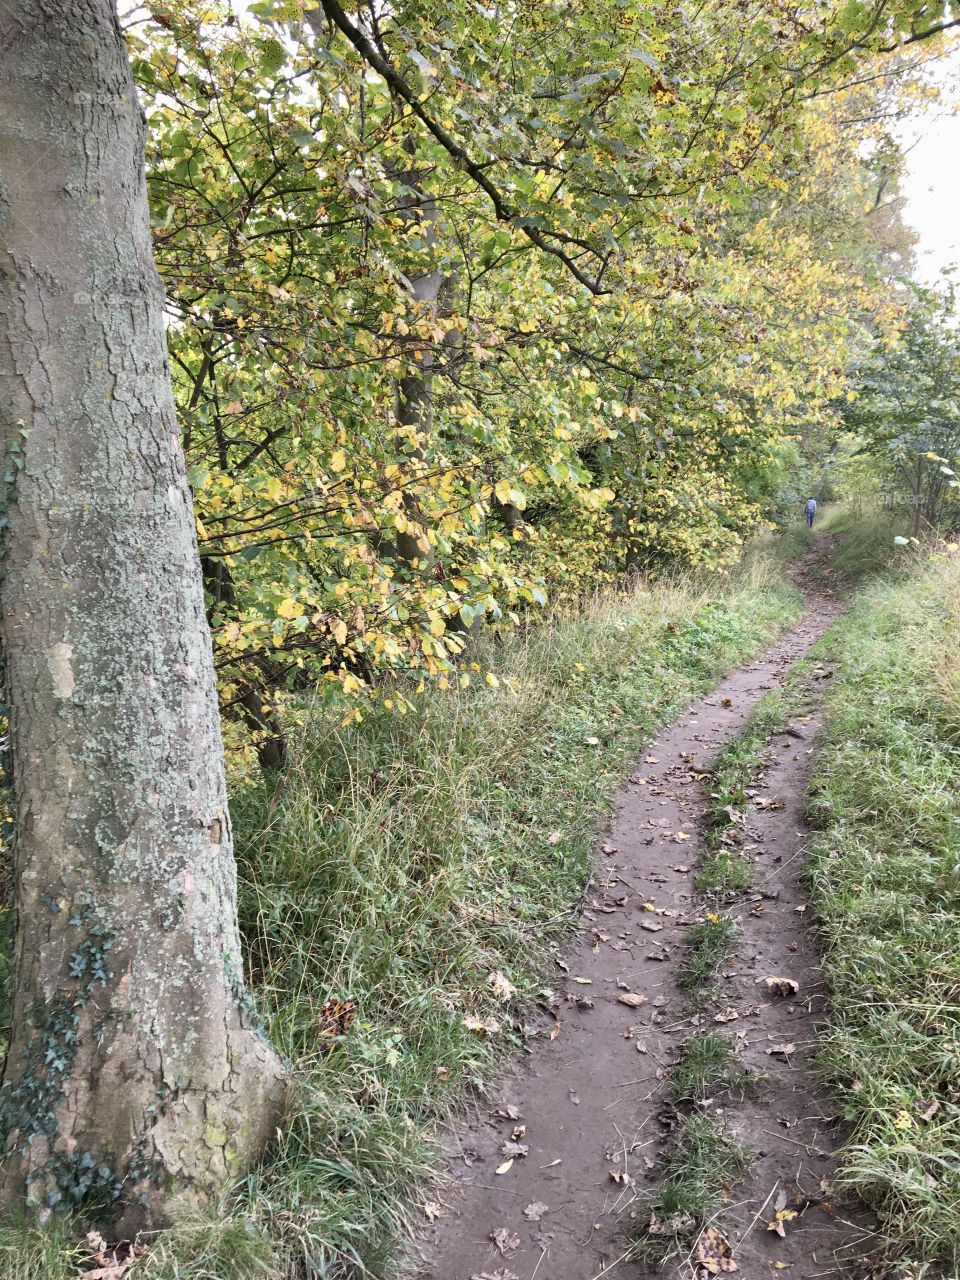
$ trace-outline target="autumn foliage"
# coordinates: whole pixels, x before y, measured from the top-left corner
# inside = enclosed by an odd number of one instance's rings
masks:
[[[228,6],[171,0],[136,18],[127,33],[149,122],[149,173],[156,252],[168,297],[170,348],[226,711],[240,714],[261,742],[277,739],[276,700],[300,685],[352,696],[372,692],[402,707],[419,680],[470,681],[461,653],[478,626],[515,627],[542,605],[669,565],[729,567],[748,536],[791,500],[805,441],[833,421],[855,350],[897,321],[870,206],[890,101],[923,62],[919,37],[943,19],[942,6],[923,4],[652,3],[569,0],[486,9],[464,2],[316,9],[298,0],[259,0],[240,16]]]

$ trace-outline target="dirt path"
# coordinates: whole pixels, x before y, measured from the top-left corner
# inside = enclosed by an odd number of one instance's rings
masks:
[[[839,1275],[843,1250],[860,1251],[863,1231],[822,1205],[821,1179],[830,1178],[835,1141],[809,1062],[821,1001],[816,952],[804,922],[799,882],[803,825],[800,807],[817,725],[813,718],[773,738],[765,786],[785,807],[760,810],[749,821],[744,852],[753,859],[753,890],[732,908],[744,931],[736,958],[720,972],[718,999],[694,1015],[675,983],[686,931],[703,914],[693,889],[704,800],[697,777],[722,742],[742,727],[755,701],[777,684],[839,614],[838,602],[811,585],[808,566],[800,573],[809,608],[801,622],[758,660],[731,675],[708,697],[696,703],[644,753],[618,802],[585,902],[580,933],[557,976],[556,1018],[544,1015],[531,1050],[449,1135],[449,1166],[455,1183],[441,1195],[445,1211],[420,1240],[419,1280],[636,1280],[647,1275],[690,1276],[701,1273],[681,1256],[657,1268],[624,1258],[649,1216],[638,1198],[656,1184],[677,1112],[664,1097],[663,1084],[689,1038],[719,1029],[732,1039],[746,1068],[773,1077],[761,1092],[724,1109],[726,1124],[752,1148],[754,1160],[743,1179],[733,1184],[723,1222],[740,1273],[749,1280],[783,1274],[802,1280]],[[766,1228],[782,1191],[799,1216],[786,1219],[784,1239]],[[796,999],[769,995],[761,979],[773,973],[798,982]],[[647,997],[639,1009],[619,1002],[626,990]],[[525,1154],[511,1147],[515,1132]]]

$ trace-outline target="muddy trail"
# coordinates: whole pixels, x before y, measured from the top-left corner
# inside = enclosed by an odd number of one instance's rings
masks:
[[[734,952],[712,980],[713,991],[698,1005],[678,985],[690,930],[710,909],[693,888],[699,856],[704,852],[705,770],[722,744],[742,729],[754,704],[783,678],[839,615],[842,607],[824,582],[826,539],[797,564],[795,575],[808,605],[800,622],[757,660],[728,677],[645,750],[619,798],[587,889],[578,936],[557,970],[551,1012],[543,1011],[531,1049],[445,1135],[450,1182],[435,1193],[434,1220],[419,1239],[414,1269],[418,1280],[638,1280],[648,1276],[695,1277],[734,1271],[748,1280],[784,1275],[799,1280],[842,1276],[870,1247],[864,1219],[834,1203],[829,1186],[840,1136],[811,1064],[824,998],[800,880],[804,841],[803,798],[819,721],[816,708],[771,737],[739,852],[750,862],[751,886],[723,911],[735,917],[742,932]],[[637,1243],[663,1247],[651,1234],[651,1196],[662,1182],[679,1124],[689,1115],[711,1114],[750,1151],[746,1170],[731,1169],[717,1222],[699,1222],[665,1262],[637,1258]],[[732,1045],[739,1064],[760,1079],[756,1087],[691,1103],[671,1088],[671,1074],[691,1042],[718,1031]],[[673,1228],[694,1225],[653,1219],[653,1227],[670,1240]],[[788,980],[771,991],[768,977]]]

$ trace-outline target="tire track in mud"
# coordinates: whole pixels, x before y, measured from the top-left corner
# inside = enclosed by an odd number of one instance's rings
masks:
[[[753,861],[753,888],[732,907],[744,933],[735,958],[720,970],[716,1000],[696,1015],[675,983],[686,931],[706,910],[693,891],[696,864],[704,848],[702,775],[723,743],[742,729],[755,703],[782,679],[842,612],[836,599],[811,587],[802,561],[797,572],[808,603],[802,620],[757,660],[731,674],[646,749],[618,800],[584,901],[580,931],[557,973],[554,1017],[538,1016],[532,1047],[445,1135],[451,1185],[435,1193],[445,1212],[420,1234],[414,1269],[419,1280],[588,1280],[701,1275],[696,1250],[657,1266],[629,1260],[630,1248],[650,1218],[638,1198],[655,1188],[673,1113],[663,1097],[663,1086],[689,1038],[720,1029],[735,1043],[742,1066],[771,1079],[741,1102],[717,1101],[714,1112],[754,1153],[747,1173],[733,1185],[721,1219],[739,1274],[750,1279],[782,1275],[801,1280],[842,1275],[845,1257],[862,1255],[867,1229],[835,1209],[823,1192],[834,1170],[838,1135],[810,1064],[824,999],[799,881],[804,831],[802,808],[818,719],[808,716],[771,740],[763,785],[780,806],[750,815],[743,852]],[[786,975],[798,984],[795,997],[772,997],[761,980],[768,975]],[[784,1208],[783,1238],[766,1227]],[[644,999],[634,1008],[623,1000],[633,994]]]

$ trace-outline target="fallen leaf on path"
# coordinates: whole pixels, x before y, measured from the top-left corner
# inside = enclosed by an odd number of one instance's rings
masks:
[[[519,1277],[511,1271],[502,1268],[492,1273],[485,1272],[483,1273],[475,1273],[471,1275],[470,1280],[519,1280]]]
[[[549,1211],[549,1206],[541,1202],[533,1202],[527,1205],[523,1211],[524,1216],[530,1221],[539,1222],[543,1216]]]
[[[785,1223],[793,1220],[798,1216],[796,1211],[784,1208],[777,1210],[774,1218],[768,1221],[767,1226],[767,1230],[776,1234],[783,1238],[786,1236]]]
[[[721,701],[721,706],[725,708],[730,708],[733,704],[732,699],[728,698],[722,698]]]
[[[527,1144],[514,1141],[508,1141],[501,1145],[501,1154],[512,1159],[525,1157],[528,1153],[529,1148]]]
[[[552,1041],[558,1037],[560,1033],[560,1024],[556,1023],[551,1029],[549,1036],[549,1039]]]
[[[618,997],[618,1002],[632,1008],[637,1008],[646,1003],[647,1003],[647,997],[638,993],[630,992],[626,992]]]
[[[426,1201],[423,1205],[423,1211],[428,1221],[432,1222],[442,1215],[443,1210],[441,1205],[436,1202],[430,1201]]]
[[[656,921],[651,919],[640,919],[640,927],[647,931],[654,932],[662,930],[663,925]]]
[[[762,982],[770,992],[784,997],[799,994],[799,983],[790,978],[773,975],[757,979],[758,983]]]
[[[519,1235],[513,1234],[505,1227],[498,1227],[490,1232],[490,1238],[499,1250],[502,1256],[509,1250],[515,1250],[520,1247],[521,1240]]]
[[[585,995],[570,993],[565,994],[565,1001],[576,1005],[576,1007],[582,1010],[589,1010],[595,1007],[592,999]]]
[[[514,1121],[518,1121],[521,1117],[521,1113],[517,1107],[511,1104],[499,1109],[497,1113],[500,1117]]]
[[[752,802],[757,809],[764,811],[776,810],[785,808],[785,802],[776,799],[765,797],[755,797]]]
[[[701,1234],[697,1243],[697,1258],[700,1266],[710,1274],[732,1273],[739,1269],[732,1255],[732,1248],[729,1242],[715,1226],[708,1226]]]
[[[738,1011],[732,1007],[726,1009],[715,1015],[713,1020],[718,1023],[726,1023],[738,1019],[740,1015]]]
[[[500,1164],[495,1171],[496,1175],[502,1175],[508,1172],[512,1166],[514,1160],[511,1158]]]
[[[789,1056],[796,1052],[797,1045],[793,1042],[771,1046],[766,1051],[768,1055],[779,1056],[785,1058],[789,1058]]]

